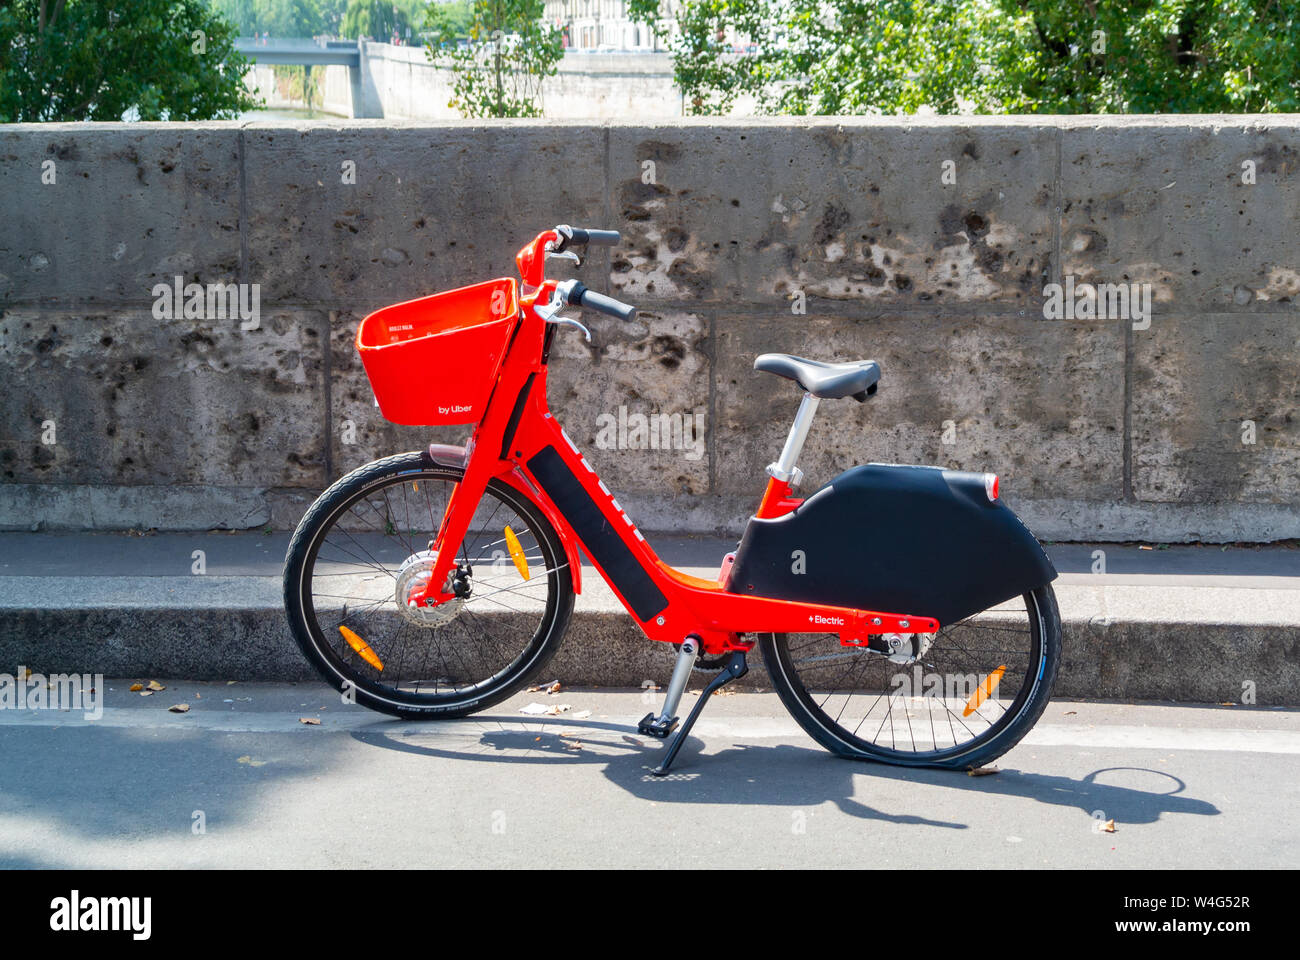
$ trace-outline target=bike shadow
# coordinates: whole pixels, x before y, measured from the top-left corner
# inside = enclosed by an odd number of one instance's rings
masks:
[[[896,824],[966,829],[968,824],[879,809],[856,799],[864,777],[876,782],[895,781],[1015,798],[1078,809],[1091,818],[1098,811],[1127,825],[1155,823],[1165,813],[1210,816],[1221,813],[1213,804],[1183,795],[1187,783],[1170,773],[1143,767],[1100,768],[1079,779],[1004,768],[994,775],[974,777],[962,771],[896,767],[835,757],[822,749],[789,745],[735,744],[714,753],[701,754],[704,741],[690,736],[667,776],[657,777],[650,772],[658,763],[665,744],[642,735],[632,735],[627,726],[594,720],[535,720],[523,722],[513,717],[483,717],[412,727],[408,722],[382,721],[355,731],[350,735],[360,743],[424,757],[508,764],[596,766],[611,785],[651,802],[808,807],[831,801],[847,816]],[[1122,769],[1167,779],[1174,789],[1162,792],[1102,782],[1104,775]]]

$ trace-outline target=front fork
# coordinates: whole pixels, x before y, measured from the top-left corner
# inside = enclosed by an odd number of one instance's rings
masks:
[[[432,607],[456,597],[452,584],[456,553],[460,549],[471,522],[493,473],[493,466],[473,456],[474,442],[473,437],[467,446],[465,473],[460,482],[455,485],[444,512],[433,546],[437,558],[430,576],[423,590],[407,600],[425,607]]]

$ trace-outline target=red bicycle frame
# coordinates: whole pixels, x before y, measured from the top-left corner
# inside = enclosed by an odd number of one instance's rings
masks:
[[[545,231],[520,252],[518,262],[525,282],[516,327],[488,404],[462,454],[459,448],[430,447],[435,460],[459,455],[465,472],[447,503],[434,544],[438,559],[423,593],[412,596],[413,601],[432,606],[454,599],[451,584],[456,555],[488,483],[494,479],[510,485],[537,503],[562,539],[575,591],[580,592],[580,548],[650,639],[678,644],[687,636],[697,637],[705,654],[750,650],[755,643],[743,635],[768,632],[837,633],[845,645],[863,645],[869,634],[935,633],[940,624],[933,618],[767,598],[729,592],[722,583],[685,574],[663,563],[548,409],[546,349],[557,329],[537,308],[549,306],[557,282],[543,278],[546,244],[559,238],[555,231]],[[770,478],[757,515],[776,517],[795,508],[800,501],[789,496],[789,485]]]

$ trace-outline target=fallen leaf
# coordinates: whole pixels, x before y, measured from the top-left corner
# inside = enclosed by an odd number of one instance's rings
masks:
[[[237,681],[231,680],[226,682],[226,685],[233,685],[238,682]]]
[[[150,680],[147,686],[149,690],[156,692],[166,689],[164,685],[155,680]]]
[[[629,735],[623,735],[622,740],[637,747],[643,747],[644,745],[643,741]]]
[[[170,712],[181,713],[187,713],[190,709],[190,705],[186,703],[181,703],[179,704],[175,704],[168,708]]]
[[[995,766],[985,766],[978,768],[968,768],[968,776],[984,776],[996,774],[1001,771]]]
[[[201,699],[201,694],[196,692],[194,696],[195,696],[195,699]]]
[[[1101,832],[1114,833],[1115,831],[1115,822],[1113,818],[1098,826]]]
[[[253,759],[250,755],[245,755],[238,758],[237,762],[255,767],[259,767],[266,764],[268,761]]]
[[[568,740],[561,740],[562,743],[566,749],[573,750],[581,750],[583,746],[579,742]]]
[[[144,697],[151,696],[154,692],[151,690],[140,690],[140,696]]]
[[[318,718],[302,717],[299,722],[306,725],[320,725],[321,722]]]
[[[570,711],[573,707],[569,704],[556,704],[547,708],[546,713],[548,715],[558,715],[562,713]]]
[[[141,692],[143,689],[143,685],[139,683],[134,683],[129,688],[130,692]]]
[[[1077,715],[1077,711],[1068,711],[1063,715]]]

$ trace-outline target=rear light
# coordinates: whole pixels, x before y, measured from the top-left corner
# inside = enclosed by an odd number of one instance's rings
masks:
[[[990,502],[996,501],[999,496],[999,479],[996,474],[986,473],[984,476],[984,483],[986,494]]]

